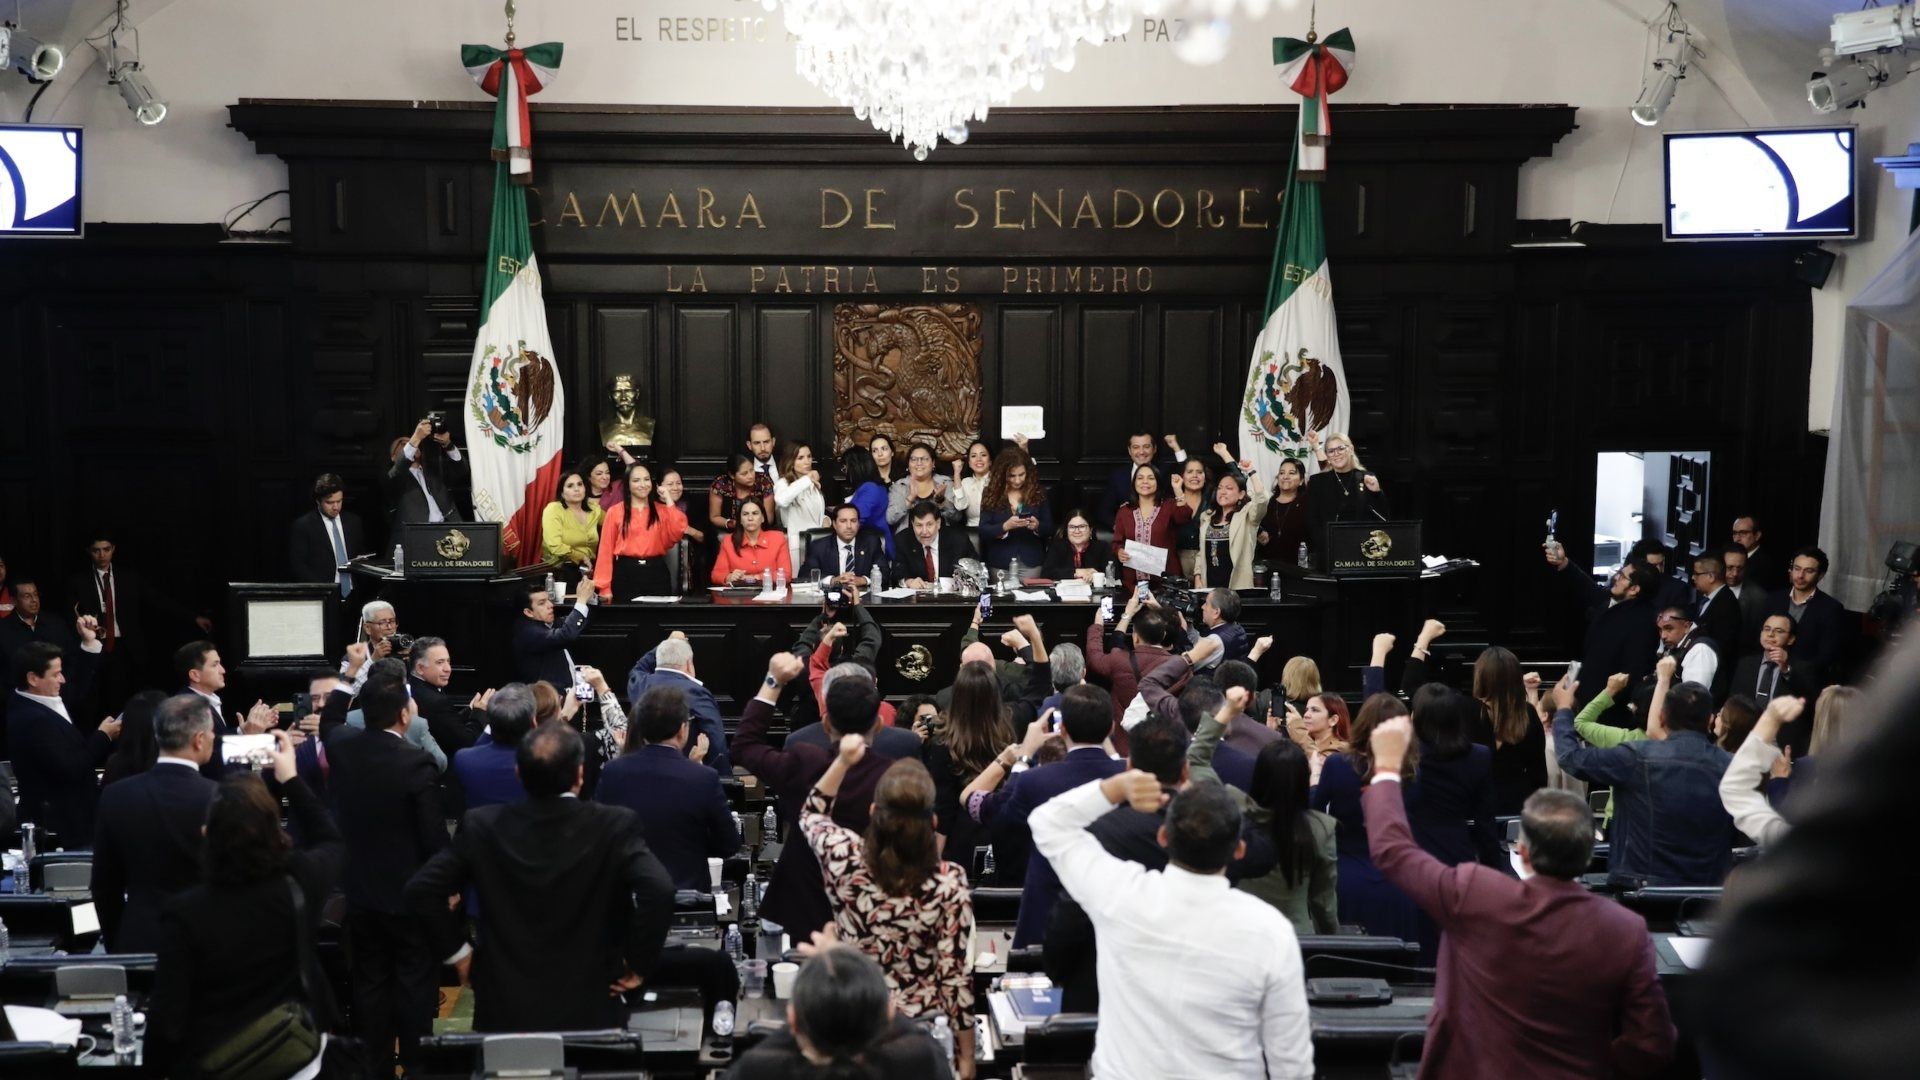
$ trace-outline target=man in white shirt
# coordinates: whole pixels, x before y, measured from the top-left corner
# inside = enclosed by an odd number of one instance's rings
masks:
[[[1671,655],[1680,666],[1678,681],[1696,683],[1711,690],[1716,704],[1725,698],[1725,680],[1719,678],[1722,667],[1717,650],[1720,646],[1700,633],[1690,610],[1684,607],[1670,606],[1660,612],[1655,623],[1661,644],[1655,659]]]
[[[1100,1023],[1089,1073],[1097,1080],[1137,1078],[1312,1078],[1313,1056],[1301,956],[1292,925],[1275,908],[1230,887],[1223,871],[1245,849],[1239,805],[1223,786],[1211,781],[1191,785],[1174,797],[1159,836],[1171,859],[1165,871],[1154,871],[1109,855],[1086,827],[1122,801],[1144,812],[1156,812],[1167,798],[1158,779],[1145,771],[1131,770],[1059,795],[1034,811],[1029,821],[1036,849],[1048,859],[1068,892],[1088,912],[1099,938]]]
[[[174,664],[186,691],[206,701],[212,710],[216,738],[230,729],[220,695],[225,686],[225,669],[217,649],[210,641],[195,641],[182,646],[174,654]],[[247,734],[263,733],[279,725],[277,710],[257,699],[244,719],[236,712],[231,727]]]
[[[15,661],[19,674],[18,688],[6,701],[6,750],[17,782],[21,818],[55,830],[66,847],[83,848],[93,837],[97,790],[94,772],[105,761],[121,731],[121,721],[107,717],[90,733],[76,723],[61,695],[67,680],[62,649],[42,641],[24,645]],[[102,648],[93,619],[80,619],[81,652],[73,657],[83,682]]]
[[[388,498],[394,524],[456,522],[464,520],[450,488],[467,483],[468,467],[459,448],[454,444],[449,430],[436,430],[432,417],[420,420],[409,437],[396,439],[390,450],[391,466],[387,477]]]

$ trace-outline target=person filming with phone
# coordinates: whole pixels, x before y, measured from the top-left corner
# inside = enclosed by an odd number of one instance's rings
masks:
[[[456,503],[452,488],[468,486],[469,468],[460,449],[455,444],[444,413],[434,412],[419,420],[410,435],[395,439],[390,448],[391,465],[387,475],[388,501],[393,525],[465,521]]]

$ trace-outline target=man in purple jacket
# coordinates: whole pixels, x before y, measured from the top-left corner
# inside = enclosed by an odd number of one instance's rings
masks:
[[[1376,726],[1370,740],[1375,768],[1362,802],[1374,862],[1389,881],[1412,897],[1442,928],[1436,992],[1419,1076],[1593,1077],[1654,1074],[1671,1059],[1676,1035],[1664,993],[1656,982],[1653,946],[1640,916],[1587,890],[1576,881],[1589,862],[1594,837],[1587,803],[1568,792],[1544,789],[1530,796],[1523,809],[1519,853],[1530,876],[1520,881],[1473,862],[1449,867],[1416,846],[1407,822],[1398,775],[1413,734],[1409,720],[1401,718]]]

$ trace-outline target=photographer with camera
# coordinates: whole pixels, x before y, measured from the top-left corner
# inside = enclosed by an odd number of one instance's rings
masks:
[[[387,476],[388,498],[392,524],[455,522],[464,520],[454,500],[452,487],[467,487],[469,477],[468,465],[458,447],[454,445],[445,414],[434,411],[420,420],[410,436],[395,439],[390,448],[391,466]]]

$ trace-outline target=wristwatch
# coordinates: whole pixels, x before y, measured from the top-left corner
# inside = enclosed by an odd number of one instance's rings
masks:
[[[764,676],[763,683],[766,688],[774,689],[778,689],[780,685],[772,675],[769,674]]]

